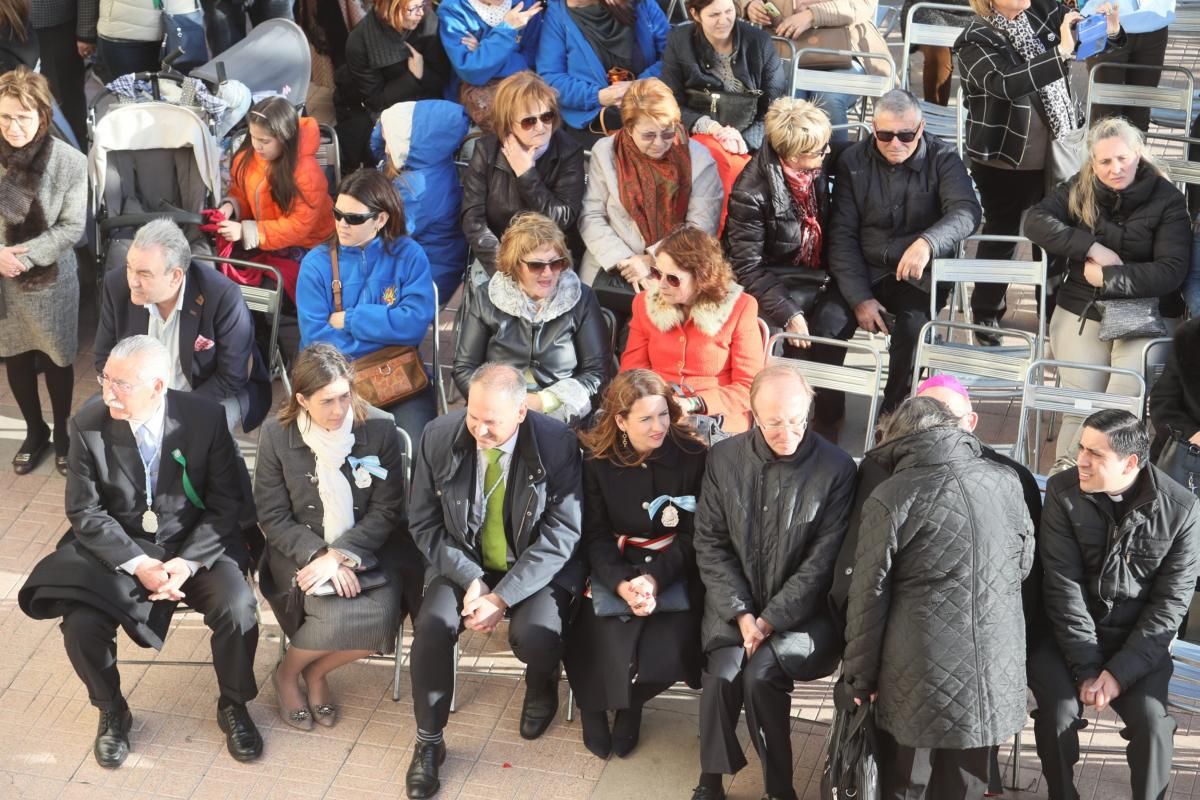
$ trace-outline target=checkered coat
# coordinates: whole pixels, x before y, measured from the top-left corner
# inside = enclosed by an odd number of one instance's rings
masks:
[[[1017,167],[1024,158],[1032,113],[1047,116],[1038,93],[1039,89],[1061,78],[1069,80],[1070,64],[1061,59],[1056,49],[1060,43],[1059,28],[1068,8],[1056,0],[1033,0],[1025,12],[1035,34],[1045,46],[1046,53],[1027,62],[1011,44],[1006,36],[979,16],[973,17],[955,43],[953,50],[967,100],[966,147],[969,157],[978,161],[1001,159]],[[1082,116],[1077,107],[1078,124],[1082,124]]]

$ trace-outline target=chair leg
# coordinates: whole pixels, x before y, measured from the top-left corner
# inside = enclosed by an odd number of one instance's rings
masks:
[[[569,688],[568,693],[566,712],[566,721],[571,723],[574,719],[575,704],[573,690]]]
[[[401,616],[397,634],[394,661],[393,692],[392,696],[393,702],[398,702],[400,698],[400,680],[402,657],[402,650],[404,634],[404,618]]]
[[[452,692],[450,706],[450,713],[456,712],[457,691],[458,679],[458,665],[460,653],[457,640],[454,646],[453,661],[454,662]]]
[[[1011,768],[1011,783],[1007,788],[1018,790],[1020,787],[1020,759],[1022,747],[1022,735],[1019,730],[1015,735],[1013,740],[1011,756],[1012,761]]]

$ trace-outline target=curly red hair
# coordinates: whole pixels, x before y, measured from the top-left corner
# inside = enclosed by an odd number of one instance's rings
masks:
[[[664,237],[656,250],[656,254],[667,254],[681,270],[692,275],[696,284],[695,303],[719,303],[724,301],[734,283],[734,275],[717,240],[706,232],[692,225],[685,225],[677,228]]]

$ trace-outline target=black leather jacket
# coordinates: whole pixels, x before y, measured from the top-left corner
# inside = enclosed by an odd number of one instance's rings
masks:
[[[596,297],[572,272],[565,272],[546,306],[536,318],[532,316],[527,297],[512,279],[503,274],[495,274],[487,285],[475,288],[469,308],[461,323],[454,361],[454,381],[465,397],[472,373],[484,362],[501,362],[531,372],[539,390],[548,390],[563,403],[549,415],[573,425],[600,405],[595,399],[609,378],[612,359],[610,336]]]
[[[546,151],[536,160],[534,168],[517,178],[501,152],[499,139],[493,134],[482,137],[477,143],[463,181],[464,194],[461,217],[464,233],[473,252],[490,275],[494,272],[499,240],[515,215],[525,211],[534,211],[551,219],[567,234],[569,247],[578,259],[584,250],[577,229],[583,201],[585,168],[582,147],[560,129],[553,134]]]

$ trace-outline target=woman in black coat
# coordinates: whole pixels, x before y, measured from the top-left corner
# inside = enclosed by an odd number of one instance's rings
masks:
[[[1087,138],[1087,155],[1080,173],[1027,212],[1024,234],[1050,256],[1066,259],[1067,271],[1049,327],[1049,339],[1056,358],[1066,361],[1142,371],[1143,348],[1154,334],[1101,339],[1103,314],[1099,304],[1110,301],[1157,299],[1156,309],[1164,321],[1160,335],[1172,329],[1185,310],[1180,290],[1188,273],[1192,248],[1192,232],[1183,194],[1160,171],[1145,148],[1141,132],[1122,118],[1109,118],[1094,124]],[[1138,388],[1129,377],[1060,369],[1061,386],[1077,390],[1132,395]],[[1066,417],[1059,434],[1056,455],[1063,465],[1073,463],[1082,417]]]
[[[1178,327],[1174,335],[1173,347],[1162,374],[1154,385],[1149,402],[1150,417],[1157,434],[1151,453],[1156,457],[1170,437],[1174,436],[1200,448],[1200,318],[1192,318]]]
[[[669,35],[663,61],[662,78],[674,94],[682,112],[683,124],[689,133],[712,135],[726,151],[736,154],[757,151],[762,145],[765,114],[771,101],[787,93],[788,81],[781,61],[768,32],[738,18],[734,0],[688,0],[687,7],[692,23],[675,27]]]
[[[582,147],[562,130],[556,92],[532,71],[522,71],[505,78],[497,87],[493,108],[494,133],[479,138],[463,180],[464,192],[462,219],[464,234],[483,271],[474,270],[473,279],[479,281],[495,273],[498,244],[513,218],[522,212],[533,211],[551,219],[565,232],[570,250],[579,259],[583,249],[577,228],[582,207],[584,188],[584,156]]]
[[[701,668],[700,631],[703,595],[692,546],[693,514],[706,463],[706,447],[694,436],[665,381],[646,369],[623,372],[609,386],[597,426],[580,437],[589,454],[584,463],[583,546],[590,563],[590,597],[583,598],[579,615],[571,627],[564,662],[581,714],[585,746],[598,757],[627,756],[638,743],[643,704],[680,680],[698,689]],[[602,603],[622,608],[620,616],[598,616]],[[617,710],[613,727],[609,728],[607,710]]]
[[[723,243],[738,282],[758,301],[762,314],[772,326],[797,334],[808,334],[804,314],[812,310],[820,286],[829,279],[824,259],[825,230],[830,211],[829,180],[832,162],[829,152],[831,125],[824,111],[808,101],[786,98],[774,101],[767,113],[765,142],[737,179],[730,194]]]
[[[426,0],[374,0],[372,8],[358,25],[350,32],[345,45],[345,64],[335,75],[335,101],[338,119],[338,134],[344,172],[365,163],[372,163],[369,148],[369,137],[374,124],[383,110],[401,102],[441,98],[452,75],[452,69],[438,33],[438,19]]]

